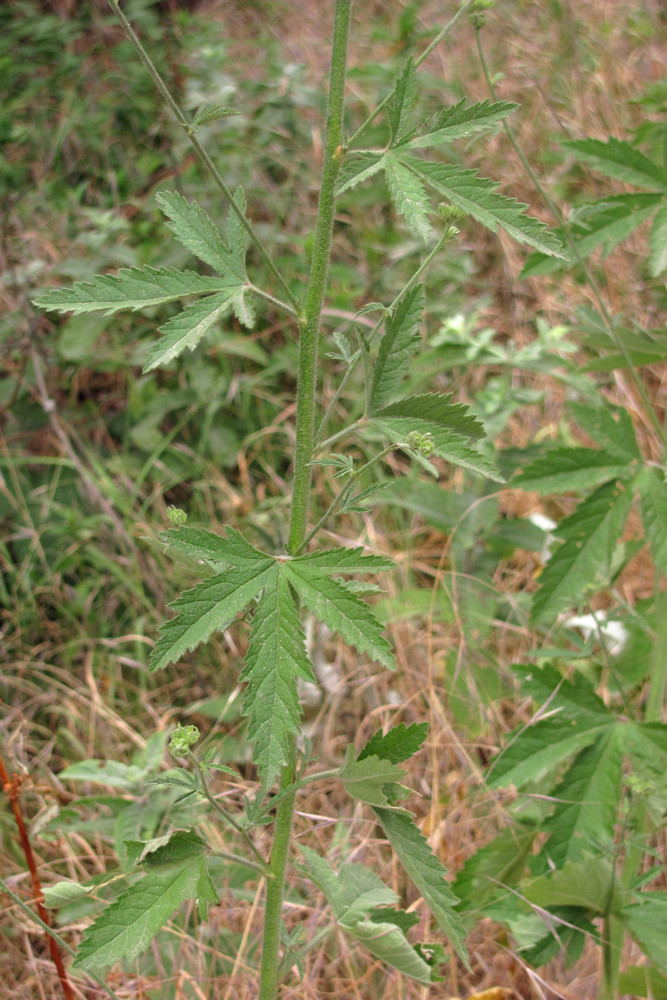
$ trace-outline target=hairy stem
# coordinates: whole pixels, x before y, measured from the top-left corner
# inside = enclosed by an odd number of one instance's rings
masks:
[[[316,374],[321,312],[325,294],[332,238],[335,203],[334,185],[340,165],[340,150],[343,139],[344,91],[351,8],[351,0],[336,0],[325,145],[318,212],[304,318],[301,328],[297,396],[295,462],[288,548],[291,555],[299,551],[306,536],[311,483],[316,397]],[[271,879],[267,886],[264,933],[258,1000],[276,1000],[280,976],[280,936],[285,876],[289,853],[296,791],[294,787],[297,759],[296,740],[292,737],[289,761],[281,772],[280,791],[284,796],[277,810],[270,866]]]

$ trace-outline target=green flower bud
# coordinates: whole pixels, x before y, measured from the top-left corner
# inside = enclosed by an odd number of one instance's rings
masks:
[[[169,749],[171,754],[176,757],[185,755],[191,747],[197,743],[200,737],[200,733],[197,727],[193,725],[184,726],[178,725],[173,732],[169,744]]]
[[[172,505],[170,505],[167,509],[166,513],[169,520],[172,524],[177,525],[185,524],[187,520],[187,515],[185,511]]]

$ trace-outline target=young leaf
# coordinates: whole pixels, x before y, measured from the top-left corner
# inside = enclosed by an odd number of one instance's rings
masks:
[[[381,407],[373,414],[379,419],[395,417],[430,421],[452,429],[463,435],[474,438],[482,437],[485,432],[483,426],[470,411],[466,404],[449,402],[451,394],[444,395],[432,393],[406,397],[395,402]]]
[[[621,141],[612,137],[606,142],[594,139],[566,141],[562,143],[563,147],[573,153],[577,158],[590,164],[593,168],[610,177],[642,187],[667,191],[667,178],[663,167],[659,166],[625,141]]]
[[[175,192],[158,192],[156,199],[161,209],[168,219],[167,225],[181,243],[197,257],[233,284],[244,283],[246,279],[244,270],[238,271],[235,261],[226,245],[218,228],[204,210],[194,201],[190,203],[182,196]]]
[[[405,812],[374,807],[374,811],[384,831],[406,872],[419,891],[450,942],[463,962],[468,966],[468,956],[464,941],[465,931],[460,917],[455,910],[457,900],[445,878],[447,872],[436,857],[410,815]]]
[[[396,764],[408,759],[418,751],[426,736],[428,724],[424,722],[406,727],[403,722],[383,734],[381,727],[362,748],[356,760],[360,761],[373,755]]]
[[[534,622],[547,614],[554,615],[578,604],[587,587],[600,582],[609,573],[612,553],[618,542],[632,503],[632,491],[611,482],[603,485],[581,503],[573,513],[559,524],[556,534],[564,539],[563,544],[554,551],[540,577],[541,588],[534,596],[531,613]]]
[[[386,785],[399,784],[405,776],[405,771],[394,764],[375,755],[367,756],[359,760],[355,759],[353,746],[348,746],[346,761],[339,773],[341,779],[347,791],[352,797],[375,806],[389,808],[393,805],[384,789]]]
[[[401,144],[401,148],[426,148],[457,139],[466,138],[476,133],[481,133],[493,128],[501,121],[511,115],[518,105],[505,102],[492,103],[488,100],[467,107],[463,98],[460,102],[444,109],[420,127],[418,136],[410,137]]]
[[[155,934],[161,929],[174,911],[187,899],[198,899],[201,912],[205,916],[208,904],[217,902],[218,896],[207,872],[205,851],[206,845],[195,833],[186,834],[188,842],[182,844],[177,857],[170,851],[165,852],[163,864],[154,854],[149,869],[142,879],[124,892],[105,910],[85,933],[78,949],[74,967],[90,971],[102,971],[122,959],[131,960],[146,950]]]
[[[161,636],[153,650],[150,665],[152,671],[160,669],[177,660],[185,653],[207,640],[214,631],[221,631],[227,628],[238,614],[242,612],[265,585],[270,582],[276,571],[276,561],[268,556],[256,562],[230,569],[203,582],[191,590],[187,591],[169,606],[179,611],[177,616],[160,627]]]
[[[228,292],[230,283],[222,278],[203,276],[191,271],[181,271],[174,268],[152,268],[121,268],[117,275],[97,275],[89,282],[77,282],[69,288],[54,289],[33,300],[36,306],[44,309],[77,314],[92,311],[104,311],[108,316],[121,309],[136,310],[165,303],[198,293]]]
[[[495,182],[479,176],[476,171],[449,164],[434,163],[403,155],[401,160],[417,177],[493,232],[500,227],[519,242],[523,242],[547,254],[567,259],[567,255],[561,243],[545,225],[534,218],[525,214],[525,205],[495,192],[498,186]]]
[[[427,244],[433,229],[428,220],[428,215],[432,210],[430,200],[419,177],[405,165],[400,157],[389,151],[382,157],[385,177],[392,203],[395,209],[405,220],[410,229]]]
[[[218,104],[216,105],[201,105],[197,110],[193,118],[193,126],[196,129],[217,120],[227,117],[240,114],[241,113],[227,105]]]
[[[422,285],[418,285],[401,299],[392,315],[385,320],[385,330],[379,347],[373,375],[373,381],[370,396],[370,407],[372,413],[383,405],[395,392],[405,378],[410,361],[419,348],[420,340],[419,330],[424,306],[424,297]]]
[[[391,417],[381,420],[379,415],[373,417],[373,423],[395,443],[405,447],[409,435],[413,432],[430,435],[434,446],[434,453],[447,461],[502,483],[504,479],[494,465],[484,455],[470,447],[466,439],[454,430],[431,421],[399,417]]]
[[[325,572],[296,559],[284,564],[284,570],[303,604],[321,621],[359,652],[364,653],[390,670],[396,669],[391,646],[382,635],[382,627],[370,610],[358,597],[338,581],[327,576]]]
[[[161,327],[162,338],[151,348],[143,371],[146,373],[161,365],[165,365],[176,358],[186,349],[193,351],[211,327],[232,309],[235,301],[242,292],[238,286],[232,286],[221,293],[198,300],[191,304]]]
[[[275,570],[267,580],[253,617],[249,644],[240,680],[247,683],[244,695],[244,714],[251,718],[247,737],[254,742],[253,760],[257,765],[262,785],[268,790],[289,758],[290,736],[299,734],[301,713],[297,688],[297,677],[316,684],[305,649],[305,639],[297,608],[281,564],[275,563]]]

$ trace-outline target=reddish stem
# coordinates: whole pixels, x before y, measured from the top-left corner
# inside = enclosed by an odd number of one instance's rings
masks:
[[[46,925],[50,926],[49,914],[43,903],[43,894],[37,868],[20,807],[19,798],[19,790],[23,780],[21,776],[14,774],[10,780],[0,755],[0,778],[3,789],[11,805],[18,829],[21,844],[31,876],[33,897],[40,918]],[[56,942],[52,935],[47,934],[48,948],[56,969],[66,1000],[75,1000],[75,996]]]

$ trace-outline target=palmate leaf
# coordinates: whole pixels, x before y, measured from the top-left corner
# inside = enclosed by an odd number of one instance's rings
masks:
[[[644,530],[649,542],[655,566],[658,571],[667,576],[667,485],[665,481],[665,472],[661,469],[645,465],[639,472],[635,481],[639,489]]]
[[[604,484],[582,502],[572,514],[560,523],[556,533],[565,540],[552,554],[540,577],[540,587],[533,599],[531,614],[534,622],[547,614],[552,616],[578,603],[588,587],[602,583],[610,571],[612,554],[620,537],[632,503],[632,491],[614,482]]]
[[[649,235],[649,244],[650,248],[649,259],[649,270],[652,277],[658,277],[667,267],[667,204],[663,204],[656,213]]]
[[[518,105],[506,102],[492,103],[488,100],[468,106],[463,98],[461,101],[441,111],[418,128],[418,134],[401,143],[401,148],[426,148],[487,131],[495,127],[498,123],[511,115]]]
[[[356,187],[361,183],[384,169],[384,154],[379,154],[368,151],[359,151],[348,154],[339,172],[336,182],[336,196]]]
[[[667,924],[667,897],[664,892],[653,891],[638,894],[638,902],[624,907],[620,914],[626,927],[649,959],[661,969],[663,973],[667,973],[667,936],[664,931]]]
[[[415,65],[413,57],[409,57],[403,70],[395,85],[391,101],[387,108],[387,116],[390,124],[392,135],[392,144],[395,144],[403,138],[409,129],[408,124],[411,113],[415,103],[417,90]]]
[[[305,607],[330,629],[341,636],[347,644],[391,670],[396,667],[391,646],[382,635],[382,627],[369,608],[350,590],[338,581],[328,576],[325,572],[298,560],[292,560],[284,564],[284,571]]]
[[[385,786],[399,784],[405,776],[404,770],[398,767],[393,763],[376,755],[368,755],[357,760],[354,755],[354,748],[349,746],[345,763],[339,772],[340,778],[349,794],[354,798],[372,805],[391,808],[393,804],[385,790]]]
[[[400,300],[392,315],[388,316],[385,321],[385,329],[379,347],[373,371],[373,379],[370,396],[371,413],[382,406],[396,391],[404,379],[411,359],[418,350],[420,343],[420,326],[424,305],[424,295],[422,286],[418,285]]]
[[[631,416],[627,410],[612,408],[607,405],[598,407],[588,406],[578,403],[570,403],[570,409],[580,427],[606,451],[629,463],[635,459],[640,459],[641,455],[634,430]]]
[[[276,563],[272,574],[265,586],[253,617],[249,644],[239,681],[246,682],[243,705],[244,714],[251,718],[247,737],[254,742],[253,756],[263,787],[270,788],[289,758],[290,736],[299,734],[301,713],[297,687],[297,678],[317,684],[305,651],[305,639],[298,612],[283,566]]]
[[[536,830],[523,828],[508,827],[502,831],[488,844],[481,848],[467,860],[457,875],[452,887],[453,891],[460,901],[457,905],[457,911],[461,914],[479,914],[487,901],[495,897],[506,898],[522,876],[536,836]]]
[[[589,163],[593,168],[607,176],[653,190],[667,191],[667,177],[663,167],[659,166],[625,141],[609,138],[606,142],[594,139],[565,141],[561,144],[579,159]]]
[[[191,271],[180,271],[174,268],[157,268],[146,267],[141,269],[136,268],[122,269],[115,275],[97,275],[89,282],[76,282],[69,288],[54,289],[35,299],[35,305],[44,309],[77,314],[93,311],[103,311],[108,315],[122,309],[136,310],[169,302],[198,293],[227,292],[230,283],[222,278],[203,276]]]
[[[375,755],[393,764],[397,764],[412,757],[421,746],[426,736],[428,723],[413,724],[407,728],[404,723],[401,723],[384,734],[380,728],[364,746],[358,755],[357,760],[360,761],[371,755]]]
[[[218,902],[218,895],[207,871],[205,842],[193,832],[180,831],[173,835],[169,844],[146,859],[146,874],[108,906],[85,933],[78,949],[74,967],[90,971],[103,971],[121,959],[132,960],[146,950],[155,934],[161,929],[172,914],[185,900],[194,899],[198,901],[201,916],[205,919],[208,905]]]
[[[574,906],[599,914],[605,914],[612,903],[615,881],[615,873],[609,858],[600,855],[587,857],[579,861],[568,861],[563,868],[537,878],[522,886],[522,893],[531,902],[541,907]]]
[[[293,565],[339,574],[359,574],[372,573],[391,570],[394,566],[393,562],[385,557],[365,554],[363,548],[359,547],[352,548],[337,548],[318,551],[297,557],[292,561]]]
[[[401,160],[419,179],[470,215],[493,232],[497,232],[499,227],[519,242],[523,242],[547,254],[567,259],[567,255],[561,243],[545,225],[534,218],[525,214],[526,206],[512,199],[497,193],[497,183],[479,176],[476,171],[449,164],[434,163],[402,155]]]
[[[247,542],[241,533],[229,526],[226,527],[226,537],[204,529],[183,525],[161,533],[160,537],[172,549],[197,559],[206,561],[211,564],[236,566],[253,564],[266,559],[266,555]]]
[[[418,419],[430,421],[472,438],[480,438],[485,434],[484,427],[470,411],[466,404],[450,402],[451,394],[428,393],[406,397],[384,406],[377,410],[374,415],[379,419],[396,418]]]
[[[194,350],[211,327],[233,308],[235,302],[243,293],[243,288],[232,286],[219,294],[200,299],[191,304],[161,327],[162,338],[152,347],[143,370],[146,373],[177,358],[185,350]]]

